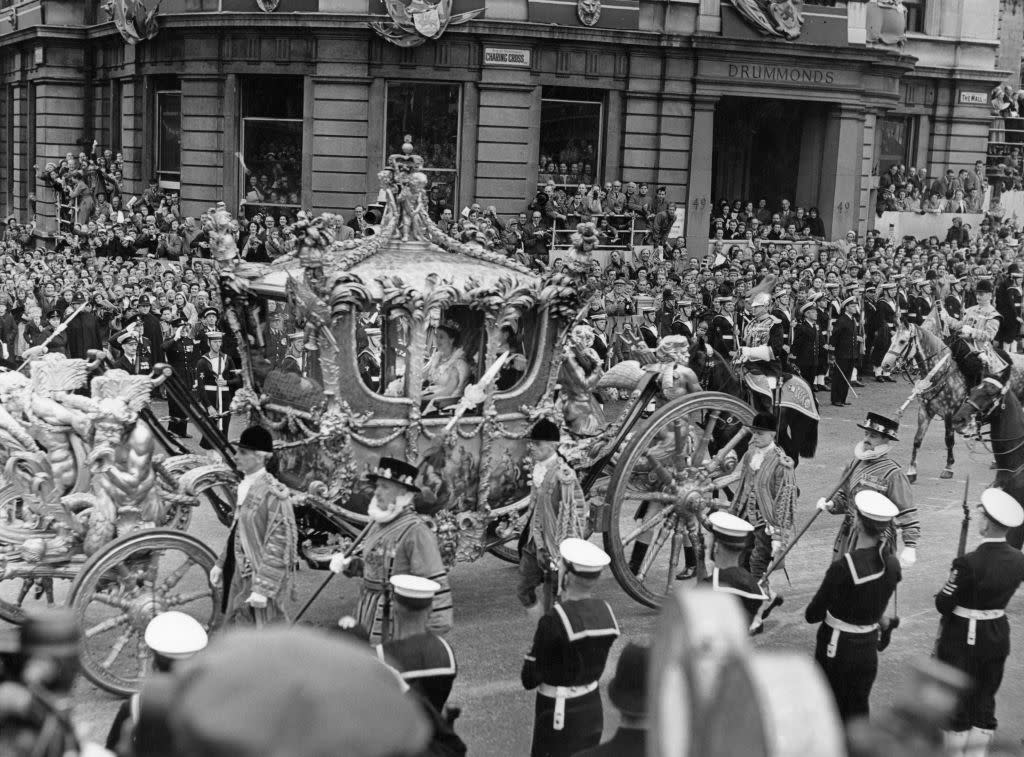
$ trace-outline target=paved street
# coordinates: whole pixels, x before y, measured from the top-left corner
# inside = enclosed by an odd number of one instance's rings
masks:
[[[457,727],[474,755],[527,754],[530,739],[534,695],[523,691],[519,682],[520,661],[532,634],[514,597],[515,567],[488,556],[473,565],[460,564],[451,575],[456,605],[456,625],[449,637],[457,653],[461,670],[451,700],[464,708]],[[899,593],[899,613],[903,621],[889,650],[882,655],[882,667],[874,691],[873,706],[884,709],[901,683],[906,661],[929,653],[938,626],[931,596],[943,585],[955,550],[961,517],[960,499],[966,474],[971,475],[971,492],[974,499],[991,479],[988,455],[979,448],[972,452],[958,438],[956,474],[952,481],[940,481],[942,436],[941,422],[931,428],[919,459],[919,479],[914,489],[921,516],[923,534],[916,567],[906,571]],[[826,404],[818,457],[800,464],[798,478],[802,491],[797,521],[802,522],[813,512],[814,502],[832,486],[861,433],[855,426],[869,408],[890,415],[911,390],[907,383],[880,385],[870,383],[852,408],[836,409]],[[838,519],[821,516],[787,561],[793,586],[784,588],[786,604],[772,616],[766,633],[754,641],[759,649],[793,649],[812,654],[814,628],[803,621],[803,611],[826,569]],[[1002,720],[1001,736],[1019,741],[1024,735],[1019,703],[1024,697],[1024,654],[1024,613],[1019,595],[1009,608],[1016,652],[1008,667],[998,705]],[[600,591],[614,606],[625,637],[645,641],[656,623],[656,613],[631,601],[608,576]],[[76,716],[96,739],[103,736],[116,708],[116,700],[82,681],[76,692]],[[357,583],[338,577],[309,613],[309,620],[319,625],[331,625],[356,597]],[[195,517],[190,530],[219,550],[227,532],[207,510]],[[299,574],[298,596],[303,603],[326,574],[302,570]],[[895,456],[902,461],[908,460],[913,429],[904,424]],[[614,727],[614,713],[606,718],[606,731]],[[614,668],[614,658],[607,668],[606,681]],[[612,651],[615,658],[623,645],[619,642]],[[977,541],[972,529],[971,546]]]

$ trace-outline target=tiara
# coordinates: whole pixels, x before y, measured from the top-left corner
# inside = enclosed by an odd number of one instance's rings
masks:
[[[440,327],[446,330],[453,331],[457,333],[461,333],[462,327],[456,320],[452,319],[446,319],[441,322]]]

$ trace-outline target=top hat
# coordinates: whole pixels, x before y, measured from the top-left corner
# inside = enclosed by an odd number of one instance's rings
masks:
[[[611,702],[619,711],[628,715],[641,716],[647,713],[647,675],[649,664],[650,653],[648,648],[631,642],[623,650],[618,660],[614,676],[608,688],[608,695]]]
[[[542,418],[536,422],[529,432],[528,438],[530,441],[553,442],[560,442],[560,429],[556,424],[546,418]]]
[[[763,411],[755,414],[753,419],[749,426],[752,431],[768,431],[775,432],[777,429],[777,423],[773,413]]]
[[[254,451],[271,453],[274,451],[273,444],[273,439],[269,431],[261,426],[251,426],[243,431],[238,442],[238,447]]]
[[[413,492],[419,492],[420,489],[415,482],[419,472],[416,466],[398,459],[387,457],[382,457],[377,467],[367,474],[367,479],[371,481],[386,480],[403,486]]]
[[[857,424],[859,428],[878,433],[887,438],[893,441],[899,440],[896,434],[899,428],[899,423],[896,421],[874,412],[868,412],[866,420],[863,424]]]

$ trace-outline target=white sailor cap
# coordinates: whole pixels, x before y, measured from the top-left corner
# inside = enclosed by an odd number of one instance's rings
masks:
[[[1016,528],[1024,523],[1024,510],[1018,502],[1004,490],[997,488],[988,488],[981,493],[981,505],[987,517],[999,524],[1008,528]]]
[[[400,574],[389,577],[395,599],[406,606],[424,608],[430,605],[434,597],[441,589],[440,584],[433,580],[418,576],[406,574]]]
[[[562,558],[571,572],[587,575],[596,575],[606,566],[610,563],[610,558],[605,551],[588,541],[578,538],[569,538],[562,541],[558,547]]]
[[[855,296],[851,296],[843,300],[841,304],[841,309],[845,309],[849,305],[858,303],[858,298]]]
[[[295,330],[297,331],[290,332],[286,337],[290,340],[304,339],[306,333],[302,330]]]
[[[708,520],[714,533],[725,538],[739,540],[744,539],[755,529],[750,523],[739,517],[724,511],[717,511],[712,513],[708,516]]]
[[[863,490],[855,494],[855,503],[858,511],[864,518],[874,521],[884,523],[891,521],[899,514],[899,509],[889,498],[877,491]]]
[[[642,314],[646,314],[650,313],[652,314],[657,312],[655,308],[650,306],[646,306],[640,309]]]
[[[212,330],[205,333],[207,340],[222,340],[224,336],[224,332]]]
[[[810,309],[818,307],[817,298],[810,300],[800,307],[800,312],[805,313]]]
[[[199,622],[190,615],[179,611],[167,611],[155,616],[147,625],[144,634],[145,644],[155,653],[169,659],[188,659],[205,648],[208,642],[207,632]]]

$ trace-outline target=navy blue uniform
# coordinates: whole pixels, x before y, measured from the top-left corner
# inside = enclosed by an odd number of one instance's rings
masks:
[[[805,611],[807,623],[821,623],[817,636],[815,658],[823,670],[832,689],[839,712],[844,721],[853,717],[869,715],[870,692],[877,674],[879,623],[891,596],[902,576],[898,559],[893,554],[883,555],[881,547],[875,546],[848,552],[830,565],[819,589]]]
[[[944,616],[937,646],[937,656],[939,660],[966,672],[973,679],[974,687],[970,694],[962,698],[951,724],[952,731],[964,731],[973,727],[992,730],[996,729],[995,696],[1002,681],[1004,666],[1010,650],[1010,627],[1003,611],[1024,578],[1024,555],[1001,539],[984,540],[976,550],[954,560],[949,580],[935,598],[936,609]]]
[[[403,680],[431,704],[438,713],[442,712],[450,694],[457,672],[456,658],[450,645],[442,637],[427,632],[397,640],[389,641],[376,647],[378,657],[399,672]]]
[[[704,580],[714,591],[734,595],[739,599],[747,616],[748,624],[752,623],[762,603],[768,599],[752,574],[742,567],[734,566],[722,569],[715,568],[710,576]]]
[[[610,648],[620,633],[616,619],[609,605],[601,599],[584,599],[555,604],[539,621],[530,652],[526,655],[521,674],[522,685],[528,690],[537,688],[531,757],[566,757],[599,744],[603,726],[603,712],[598,682],[605,666]]]

